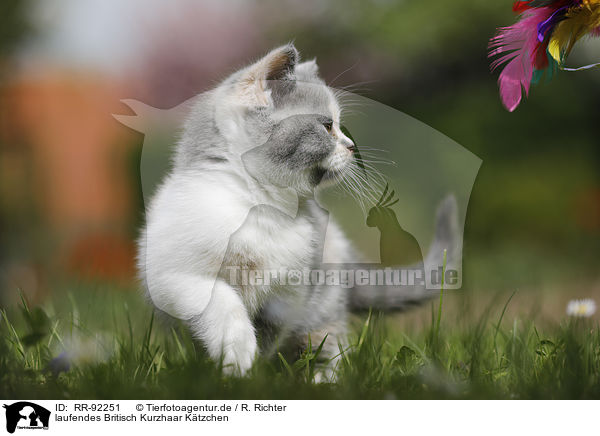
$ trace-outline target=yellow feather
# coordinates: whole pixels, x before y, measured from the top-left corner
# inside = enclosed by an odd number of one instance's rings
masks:
[[[557,24],[553,32],[548,48],[550,54],[557,62],[561,63],[568,55],[577,41],[595,28],[600,26],[600,0],[584,0],[582,5],[573,8],[567,12],[566,19]]]
[[[555,37],[553,36],[551,40],[549,41],[548,50],[549,54],[559,63],[561,63],[561,53],[560,44],[559,40]]]

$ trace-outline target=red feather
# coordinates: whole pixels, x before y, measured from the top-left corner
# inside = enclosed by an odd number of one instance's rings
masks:
[[[547,51],[549,40],[547,37],[543,43],[539,43],[536,47],[532,56],[532,60],[534,64],[536,70],[542,70],[546,69],[549,65],[549,61]]]
[[[532,7],[528,5],[530,1],[531,0],[528,0],[524,1],[516,1],[513,5],[513,12],[517,13],[521,13],[528,9],[532,8]]]

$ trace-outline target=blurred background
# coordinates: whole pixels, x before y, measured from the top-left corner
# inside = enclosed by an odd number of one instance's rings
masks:
[[[510,0],[430,0],[423,2],[401,0],[205,1],[111,0],[3,0],[0,13],[0,303],[15,301],[19,288],[32,300],[41,301],[59,290],[83,282],[108,282],[125,289],[134,289],[134,241],[144,213],[138,165],[144,136],[118,123],[110,114],[131,112],[120,99],[137,99],[157,108],[169,108],[209,88],[229,74],[278,45],[293,40],[305,59],[316,57],[324,78],[334,87],[352,86],[352,91],[411,115],[451,138],[483,159],[467,212],[464,249],[464,290],[476,292],[521,291],[549,297],[539,304],[564,308],[560,300],[575,297],[600,297],[600,131],[597,111],[600,98],[600,70],[561,74],[532,88],[530,96],[512,115],[500,105],[495,74],[490,72],[486,43],[497,27],[514,23]],[[600,60],[600,46],[592,41],[581,43],[568,61],[573,67]]]

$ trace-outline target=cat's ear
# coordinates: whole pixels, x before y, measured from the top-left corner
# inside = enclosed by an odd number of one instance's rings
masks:
[[[319,68],[316,61],[316,58],[312,58],[314,59],[297,64],[295,71],[299,78],[302,77],[319,77]]]
[[[270,90],[281,90],[281,83],[285,82],[289,82],[293,80],[294,69],[299,60],[299,54],[294,45],[290,43],[272,50],[268,54],[252,65],[243,70],[238,78],[238,91],[250,105],[254,104],[264,106],[268,105],[270,101]]]
[[[300,58],[297,50],[294,45],[290,43],[275,49],[270,52],[255,65],[258,67],[258,74],[265,78],[267,80],[284,80],[289,79]]]

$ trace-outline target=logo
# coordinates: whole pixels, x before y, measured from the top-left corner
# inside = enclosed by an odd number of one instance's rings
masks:
[[[221,126],[210,132],[218,137],[231,126],[229,97],[214,101],[201,94],[170,109],[157,109],[135,100],[122,100],[136,115],[112,115],[121,123],[145,134],[140,161],[140,180],[145,204],[152,202],[153,195],[172,169],[172,144],[178,143],[177,165],[185,169],[199,164],[195,203],[214,219],[227,211],[225,200],[216,202],[224,190],[213,188],[212,164],[222,167],[229,162],[255,190],[278,195],[259,195],[243,203],[243,209],[219,228],[223,232],[210,241],[214,256],[197,286],[181,285],[177,301],[164,291],[163,283],[151,278],[160,276],[151,263],[145,266],[146,288],[155,306],[175,318],[188,319],[204,311],[210,298],[198,298],[199,293],[210,296],[218,280],[232,286],[304,286],[314,290],[323,282],[328,286],[354,289],[370,301],[379,301],[379,296],[394,295],[395,301],[414,301],[415,295],[426,295],[429,290],[461,289],[463,231],[470,194],[481,164],[480,158],[434,129],[394,109],[362,96],[331,88],[323,84],[295,80],[294,89],[307,95],[339,95],[342,100],[361,108],[359,112],[347,112],[336,136],[336,144],[351,141],[353,151],[350,159],[330,155],[315,168],[313,160],[323,158],[300,147],[303,140],[292,142],[283,139],[301,126],[316,124],[319,138],[327,134],[329,127],[316,122],[320,112],[291,114],[276,123],[277,133],[252,125],[261,134],[239,146],[235,139],[225,155],[213,155],[212,138],[197,144],[194,134],[184,141],[180,129],[193,118],[201,125]],[[278,228],[304,228],[307,220],[313,223],[314,267],[305,273],[295,268],[295,246],[286,247],[281,253],[290,253],[289,259],[277,257],[260,268],[244,264],[235,250],[255,236],[254,223],[268,222],[277,216]],[[165,237],[159,227],[148,227],[140,256],[143,262],[159,253]],[[264,85],[283,93],[289,88],[289,81],[270,80]],[[353,250],[344,250],[337,241],[340,233],[352,236]],[[235,100],[237,85],[224,84],[219,91]],[[302,156],[304,160],[293,165],[288,156]],[[203,169],[212,176],[203,177]]]
[[[2,405],[6,410],[6,428],[9,433],[14,433],[16,429],[41,429],[48,430],[49,422],[51,412],[43,407],[31,402],[17,402],[10,405]]]

